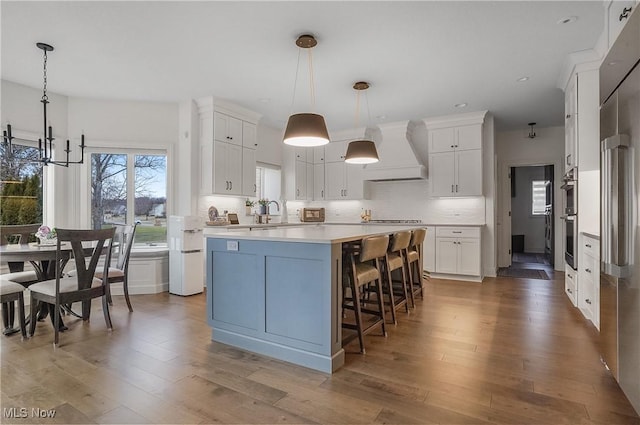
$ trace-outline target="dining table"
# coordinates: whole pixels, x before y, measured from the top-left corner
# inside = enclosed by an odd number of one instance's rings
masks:
[[[27,243],[29,244],[12,244],[0,245],[0,262],[7,262],[11,272],[22,271],[25,262],[29,262],[33,268],[37,277],[37,281],[42,281],[55,279],[56,275],[57,244]],[[63,270],[66,265],[72,257],[72,249],[71,244],[65,242],[61,244],[61,248],[60,265],[59,270]],[[19,331],[13,327],[13,318],[10,309],[3,309],[4,334],[9,334]],[[38,314],[38,320],[44,320],[49,314],[53,325],[54,319],[51,305],[43,304]],[[60,330],[63,331],[67,329],[60,316]],[[78,316],[67,307],[66,311]]]

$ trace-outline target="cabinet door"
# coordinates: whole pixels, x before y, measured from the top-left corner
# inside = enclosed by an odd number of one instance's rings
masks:
[[[306,200],[307,194],[307,163],[304,161],[295,160],[295,193],[294,195],[296,200]]]
[[[242,168],[243,148],[239,145],[229,143],[227,147],[227,170],[226,168],[227,177],[230,183],[227,193],[237,195],[242,194]]]
[[[349,164],[344,163],[344,165],[346,172],[345,198],[354,200],[363,199],[364,195],[363,188],[363,169],[362,165]]]
[[[565,159],[564,164],[565,168],[565,172],[576,165],[576,157],[577,131],[577,76],[573,76],[567,88],[565,95]]]
[[[608,36],[609,48],[613,44],[624,27],[628,20],[628,16],[632,13],[627,10],[630,9],[634,9],[637,2],[633,0],[617,0],[610,3],[608,14]],[[627,12],[623,14],[626,8]]]
[[[313,200],[314,188],[314,163],[306,163],[306,187],[305,192],[307,200]]]
[[[325,165],[325,194],[326,199],[330,200],[343,199],[345,176],[345,163],[341,162],[327,162]]]
[[[224,142],[228,142],[228,124],[229,116],[218,112],[214,112],[213,132],[214,140],[216,140]]]
[[[242,146],[243,140],[243,121],[237,118],[232,117],[228,116],[227,131],[228,142],[235,145]]]
[[[242,121],[242,146],[246,148],[257,149],[257,132],[256,125],[248,122]]]
[[[324,162],[319,164],[314,164],[314,183],[313,200],[325,200],[325,166]]]
[[[436,197],[443,196],[455,196],[454,167],[455,167],[454,152],[448,152],[444,153],[429,154],[429,179],[431,182],[432,196]]]
[[[214,145],[213,129],[214,127],[212,114],[200,114],[199,119],[200,135],[200,194],[205,195],[211,195],[214,191],[213,185],[214,175],[213,165],[214,159],[214,155],[213,151]]]
[[[441,273],[457,274],[458,270],[458,249],[457,240],[453,238],[436,238],[436,272]]]
[[[325,162],[343,162],[345,158],[348,143],[340,141],[341,142],[332,142],[324,146],[325,148]]]
[[[470,239],[458,239],[458,274],[480,276],[480,243],[478,239],[468,238]]]
[[[324,164],[325,162],[325,147],[323,146],[317,146],[319,147],[314,147],[313,152],[313,163],[316,164]]]
[[[430,130],[429,133],[430,153],[447,152],[451,151],[455,148],[456,140],[455,128],[451,127],[452,128],[446,128]]]
[[[428,227],[423,246],[423,269],[429,272],[435,272],[436,268],[436,227]]]
[[[213,188],[212,193],[228,194],[230,189],[229,180],[227,176],[227,159],[228,151],[230,144],[216,140],[213,144]]]
[[[579,287],[578,294],[579,294],[578,305],[585,317],[595,323],[594,311],[595,299],[595,292],[596,290],[594,280],[595,282],[595,262],[593,256],[583,255],[582,260],[582,264],[579,263],[580,269]]]
[[[455,196],[478,196],[482,195],[482,157],[481,150],[467,150],[465,151],[457,151],[455,154],[455,166],[457,178],[455,184]]]
[[[243,151],[242,160],[242,195],[253,197],[256,196],[256,150],[242,147],[242,153]]]
[[[482,124],[475,124],[471,125],[461,126],[456,128],[457,133],[457,137],[455,145],[456,150],[482,149]]]

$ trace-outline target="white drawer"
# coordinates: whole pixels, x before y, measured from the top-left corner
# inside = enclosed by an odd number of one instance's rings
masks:
[[[583,234],[583,253],[594,258],[599,259],[600,253],[599,245],[599,241]]]
[[[443,237],[466,238],[480,238],[480,227],[436,227],[436,237]]]

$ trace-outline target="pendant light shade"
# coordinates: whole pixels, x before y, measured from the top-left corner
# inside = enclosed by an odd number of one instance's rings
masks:
[[[329,143],[329,137],[325,122],[324,117],[320,115],[312,113],[299,113],[290,116],[287,125],[284,136],[284,143],[292,146],[309,147],[321,146]]]
[[[323,116],[315,113],[297,113],[290,116],[288,120],[283,140],[285,144],[294,146],[305,147],[312,147],[324,145],[330,143],[327,127]],[[309,80],[311,107],[313,111],[315,107],[315,93],[312,54],[312,48],[317,45],[317,40],[311,35],[305,34],[298,37],[295,44],[301,49],[306,49],[308,53],[308,58]],[[292,110],[294,105],[296,90],[298,73],[300,64],[300,55],[299,53],[292,102]]]
[[[349,143],[345,157],[345,162],[352,164],[366,164],[375,163],[379,161],[376,147],[374,142],[366,140],[357,140]]]
[[[377,150],[374,142],[367,140],[356,140],[349,143],[345,157],[345,162],[351,164],[368,164],[375,163],[379,161]],[[360,103],[360,92],[369,89],[369,83],[361,81],[355,83],[353,87],[357,92],[355,124],[357,129],[359,123]]]

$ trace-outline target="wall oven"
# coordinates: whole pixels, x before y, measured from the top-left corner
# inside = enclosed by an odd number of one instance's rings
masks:
[[[568,265],[577,271],[577,250],[578,238],[577,225],[578,221],[577,210],[577,169],[573,168],[567,172],[563,178],[563,183],[561,187],[565,193],[565,215],[562,216],[565,222],[565,260]]]

